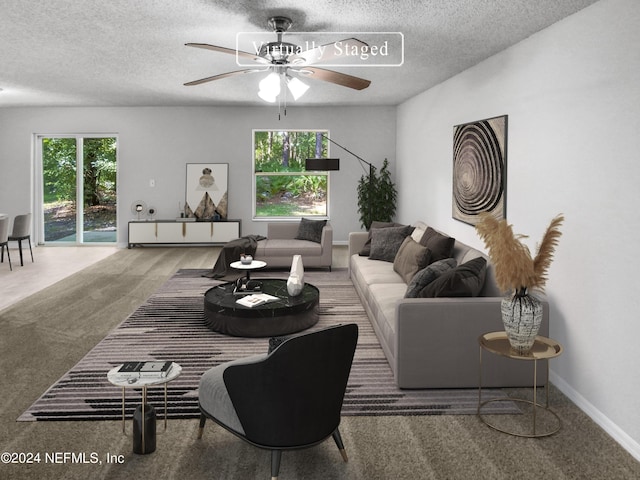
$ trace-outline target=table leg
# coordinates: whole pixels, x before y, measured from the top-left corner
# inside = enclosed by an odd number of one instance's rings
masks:
[[[535,437],[536,433],[536,419],[537,397],[537,359],[535,359],[534,362],[534,369],[533,396],[533,434]]]
[[[167,383],[165,383],[164,386],[164,412],[164,431],[166,431],[167,427],[167,408],[168,410],[167,403]]]
[[[549,362],[547,359],[546,364],[546,381],[545,385],[546,401],[546,406],[547,410],[549,407]]]
[[[478,412],[477,410],[478,415],[480,415],[481,403],[482,381],[482,347],[480,347],[479,350],[479,372],[478,376],[479,380],[478,399]]]
[[[126,430],[125,411],[125,387],[122,387],[122,426],[123,434],[127,435],[126,434]]]

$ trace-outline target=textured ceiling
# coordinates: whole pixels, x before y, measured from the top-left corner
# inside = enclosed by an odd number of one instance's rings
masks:
[[[404,37],[404,64],[397,67],[330,67],[341,72],[372,80],[369,88],[358,91],[314,79],[307,81],[311,88],[297,105],[395,105],[468,68],[589,5],[596,0],[359,0],[276,1],[214,0],[3,0],[0,18],[0,106],[87,106],[242,105],[265,104],[257,96],[257,84],[264,74],[257,73],[227,78],[197,86],[185,87],[185,82],[239,69],[234,56],[212,51],[186,47],[186,42],[207,43],[235,49],[237,32],[270,32],[267,21],[272,15],[287,15],[295,22],[290,32],[342,32],[322,37],[325,42],[341,40],[353,36],[370,43],[381,37],[363,32],[401,32]]]

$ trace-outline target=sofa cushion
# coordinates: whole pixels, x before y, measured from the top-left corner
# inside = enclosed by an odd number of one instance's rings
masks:
[[[360,256],[369,256],[370,254],[372,233],[372,229],[379,228],[395,227],[404,226],[404,225],[393,222],[385,222],[373,221],[370,226],[369,231],[368,237],[362,249],[359,253]]]
[[[420,296],[420,292],[429,284],[444,273],[453,269],[456,267],[457,263],[454,258],[447,258],[432,263],[425,268],[417,272],[413,278],[409,283],[404,298],[415,298]]]
[[[394,259],[393,266],[394,270],[404,279],[405,283],[409,283],[417,272],[427,266],[430,262],[430,250],[426,247],[421,245],[414,240],[411,236],[407,236],[401,245]]]
[[[455,239],[442,234],[436,231],[428,226],[420,241],[420,243],[431,250],[431,263],[442,259],[451,257],[453,249],[455,243]]]
[[[306,240],[318,243],[321,243],[322,231],[328,220],[311,220],[306,218],[302,218],[298,228],[297,234],[295,238],[299,240]]]
[[[484,284],[486,273],[486,258],[479,257],[460,265],[454,269],[444,273],[423,288],[420,293],[420,297],[434,298],[435,297],[473,297],[479,294]]]
[[[401,299],[405,289],[405,284],[397,284],[375,284],[370,286],[370,296],[367,303],[373,317],[370,320],[376,324],[377,330],[382,336],[382,340],[395,358],[396,352],[396,329],[397,325],[396,316],[398,301]]]
[[[396,283],[406,289],[406,284],[401,276],[393,270],[393,264],[389,262],[371,260],[367,257],[361,257],[357,255],[353,255],[350,261],[351,277],[364,286],[375,284],[385,284]]]
[[[264,258],[269,264],[269,257],[291,256],[297,254],[308,256],[320,256],[322,253],[322,247],[318,243],[306,240],[284,239],[269,239],[258,242],[258,246],[256,252],[256,258]]]
[[[372,260],[381,260],[389,262],[393,262],[397,253],[405,238],[413,232],[414,227],[410,226],[375,228],[371,229],[372,233],[371,250],[369,257]]]

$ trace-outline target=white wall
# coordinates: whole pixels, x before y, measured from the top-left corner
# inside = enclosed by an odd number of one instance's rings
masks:
[[[452,134],[454,125],[508,113],[508,160],[507,217],[516,232],[530,235],[529,245],[533,250],[551,218],[562,211],[567,217],[546,290],[551,304],[551,335],[565,346],[564,354],[551,362],[554,382],[640,460],[640,370],[637,344],[640,337],[639,299],[640,281],[640,258],[635,251],[640,242],[640,216],[636,209],[640,196],[640,3],[636,0],[603,0],[399,106],[398,114],[398,143],[396,172],[399,189],[399,221],[410,222],[420,219],[474,246],[485,248],[472,227],[451,218],[452,166]]]
[[[91,133],[109,133],[119,135],[119,244],[126,244],[127,221],[132,218],[130,203],[140,199],[157,208],[159,218],[175,218],[178,214],[178,201],[184,205],[186,163],[229,162],[229,217],[242,219],[242,233],[266,234],[266,223],[252,221],[251,193],[252,177],[252,129],[329,129],[332,139],[380,168],[385,157],[395,162],[395,107],[346,107],[288,108],[287,116],[278,121],[277,107],[235,107],[71,108],[0,108],[0,211],[14,215],[32,209],[32,134]],[[360,229],[356,204],[356,186],[363,171],[355,158],[338,148],[331,145],[331,156],[341,158],[341,170],[330,174],[331,202],[330,220],[334,228],[334,242],[347,242],[349,231]],[[149,179],[157,181],[154,189],[149,186]]]

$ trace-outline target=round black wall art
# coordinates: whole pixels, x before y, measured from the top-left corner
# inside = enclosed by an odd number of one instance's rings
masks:
[[[483,212],[489,212],[498,218],[506,218],[506,157],[507,115],[501,116],[460,125],[454,127],[453,178],[453,218],[474,225],[477,221],[477,215]]]

